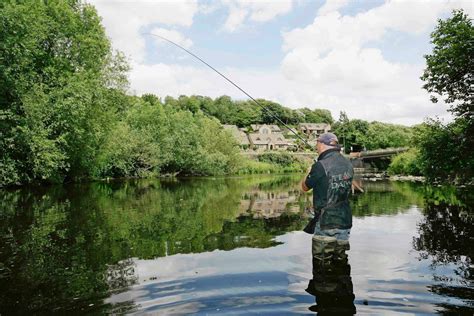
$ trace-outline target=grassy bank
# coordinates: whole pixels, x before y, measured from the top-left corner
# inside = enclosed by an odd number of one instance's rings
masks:
[[[290,173],[305,172],[312,162],[308,159],[297,157],[285,152],[277,153],[269,152],[267,153],[263,153],[255,157],[255,159],[249,158],[243,158],[237,170],[236,174],[255,174],[278,173]]]

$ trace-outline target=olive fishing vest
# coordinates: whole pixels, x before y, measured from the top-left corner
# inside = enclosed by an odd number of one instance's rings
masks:
[[[338,152],[332,152],[319,161],[322,165],[324,169],[328,185],[324,203],[325,206],[321,207],[320,220],[320,225],[321,229],[330,229],[334,228],[343,229],[348,229],[352,227],[352,213],[348,198],[351,190],[352,181],[354,173],[353,168],[349,160],[345,158]]]

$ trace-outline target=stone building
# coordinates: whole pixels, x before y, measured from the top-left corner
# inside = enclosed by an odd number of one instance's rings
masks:
[[[249,138],[251,147],[256,150],[286,150],[294,145],[291,141],[286,139],[280,129],[277,125],[251,125],[252,129],[257,132],[249,133]]]
[[[299,126],[299,131],[309,137],[310,136],[315,136],[317,137],[322,134],[330,131],[331,130],[331,126],[329,124],[325,123],[300,123]]]

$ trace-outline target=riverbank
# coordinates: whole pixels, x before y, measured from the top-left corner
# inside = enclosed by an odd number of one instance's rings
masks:
[[[393,181],[402,181],[417,182],[424,183],[426,179],[422,176],[398,175],[389,175],[386,173],[367,173],[357,174],[356,172],[356,177],[363,180],[372,181],[388,180]]]

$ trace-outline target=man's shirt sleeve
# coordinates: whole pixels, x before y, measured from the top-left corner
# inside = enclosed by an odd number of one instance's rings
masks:
[[[310,189],[314,189],[316,185],[317,181],[318,182],[322,183],[320,181],[325,175],[324,169],[321,163],[317,162],[313,164],[313,165],[310,172],[307,177],[305,181],[305,185]]]

